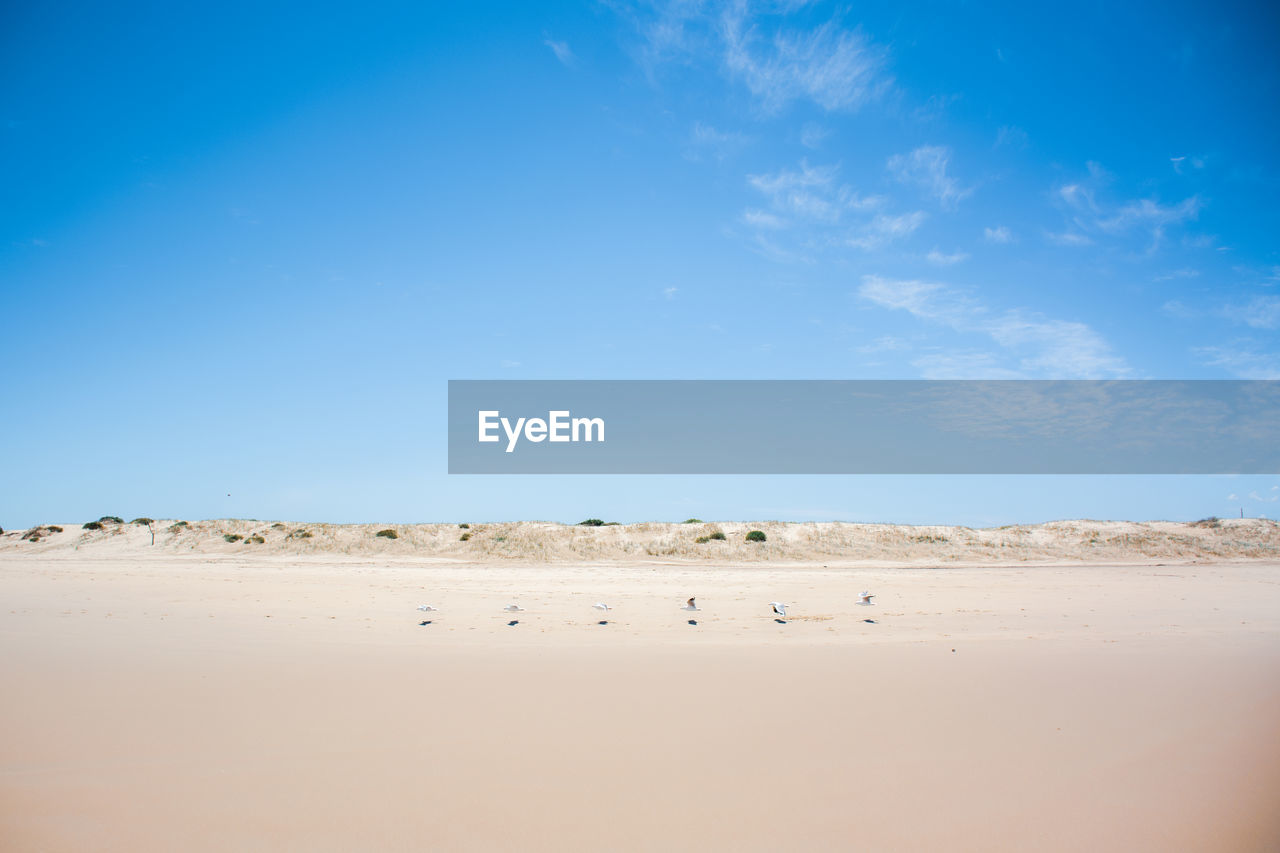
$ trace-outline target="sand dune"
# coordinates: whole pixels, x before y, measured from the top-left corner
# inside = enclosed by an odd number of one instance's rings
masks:
[[[229,519],[191,522],[157,521],[151,528],[106,522],[101,530],[84,530],[80,523],[58,525],[60,533],[38,528],[38,542],[23,538],[29,531],[9,531],[0,537],[0,553],[53,554],[73,550],[99,555],[191,553],[259,558],[265,555],[360,555],[394,560],[442,559],[454,562],[502,560],[559,562],[661,560],[689,561],[712,564],[731,562],[828,562],[901,565],[942,564],[993,565],[1032,562],[1105,562],[1280,559],[1280,523],[1264,519],[1230,519],[1195,522],[1126,522],[1075,520],[984,529],[961,527],[842,523],[731,522],[682,524],[656,522],[593,527],[542,522],[476,523],[464,529],[454,524],[319,524]],[[758,528],[768,536],[764,543],[745,542],[745,533]],[[376,536],[382,529],[395,531],[396,539]],[[723,532],[724,541],[709,538]]]

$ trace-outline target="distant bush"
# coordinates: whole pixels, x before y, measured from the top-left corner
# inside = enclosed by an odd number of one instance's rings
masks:
[[[131,524],[138,525],[148,526],[154,523],[154,519],[149,518],[145,517],[140,517],[132,520]]]
[[[603,526],[619,526],[619,522],[613,521],[609,521],[611,522],[605,522]]]
[[[694,540],[696,544],[707,544],[710,540],[710,536],[699,536]]]
[[[1215,516],[1210,517],[1193,522],[1193,526],[1205,528],[1217,528],[1221,526],[1221,520]]]
[[[494,542],[504,542],[506,541],[506,537],[504,536],[498,536],[494,537]]]
[[[293,540],[298,540],[312,538],[313,534],[308,530],[301,528],[291,531],[287,536],[287,538]]]
[[[248,537],[244,540],[244,544],[264,544],[265,540],[263,536],[256,534]]]
[[[124,523],[122,518],[117,516],[104,516],[97,520],[101,523],[110,522],[118,524],[122,524]]]
[[[723,531],[717,530],[708,535],[709,540],[725,541],[727,537],[726,536]]]
[[[470,525],[467,523],[461,523],[457,525],[459,529],[470,529]]]
[[[282,523],[277,522],[271,525],[271,529],[278,530],[284,530],[286,526]]]
[[[752,530],[746,534],[746,541],[753,542],[765,542],[767,538],[764,532],[759,530]]]
[[[471,533],[465,532],[459,537],[460,541],[467,542],[471,537]]]
[[[63,527],[55,525],[51,525],[46,527],[45,526],[45,530],[52,533],[59,533],[63,532]]]
[[[603,520],[596,518],[590,518],[578,523],[581,526],[594,526],[592,527],[604,526],[605,522]]]
[[[244,538],[238,534],[234,534],[228,533],[223,535],[224,540],[230,543],[234,543]]]
[[[89,530],[102,530],[103,526],[101,522],[91,521],[82,525],[82,529]]]
[[[176,534],[189,527],[189,523],[185,521],[177,521],[167,528],[168,532]]]
[[[377,532],[374,536],[389,539],[398,539],[398,535],[396,531],[392,529],[384,529]]]
[[[689,518],[682,522],[684,524],[698,524],[705,523],[701,519],[695,518]]]

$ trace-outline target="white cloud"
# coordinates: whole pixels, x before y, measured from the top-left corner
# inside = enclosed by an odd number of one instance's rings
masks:
[[[1256,490],[1250,492],[1248,496],[1251,500],[1262,502],[1273,502],[1280,500],[1280,496],[1274,495],[1265,496],[1261,495]]]
[[[919,186],[937,200],[943,208],[952,209],[962,199],[971,193],[972,189],[962,189],[954,178],[947,175],[947,169],[950,159],[950,150],[942,146],[922,146],[907,154],[900,154],[890,157],[887,164],[889,170],[897,180],[903,183]]]
[[[1196,277],[1200,274],[1198,270],[1190,268],[1181,268],[1154,276],[1152,282],[1159,282]]]
[[[544,44],[551,49],[555,56],[561,63],[567,67],[572,67],[575,63],[575,56],[566,42],[552,39],[548,37],[544,39]]]
[[[885,50],[874,45],[859,32],[842,29],[833,21],[808,31],[777,29],[770,35],[762,34],[760,25],[749,18],[746,4],[734,4],[723,16],[720,30],[724,44],[724,64],[731,78],[742,81],[767,112],[778,112],[793,100],[808,99],[828,111],[852,111],[878,96],[890,83],[885,71]]]
[[[1045,231],[1045,237],[1051,242],[1061,246],[1076,247],[1088,246],[1093,244],[1093,240],[1089,237],[1078,232],[1072,232],[1070,231],[1058,233]]]
[[[678,292],[678,288],[673,286],[663,288],[663,295],[668,300],[673,300]]]
[[[830,135],[830,131],[826,128],[813,122],[807,122],[802,129],[800,139],[801,144],[805,147],[811,149],[818,149]]]
[[[918,229],[926,218],[926,214],[920,211],[897,215],[878,214],[868,222],[855,228],[847,237],[845,241],[848,245],[867,250],[879,248],[890,242],[906,237]]]
[[[894,280],[868,274],[864,276],[858,295],[883,308],[905,311],[922,320],[947,326],[960,333],[974,333],[987,336],[1017,361],[1017,369],[1006,369],[984,355],[976,362],[971,352],[956,362],[954,353],[947,355],[952,366],[959,364],[972,375],[979,374],[990,377],[996,373],[1057,378],[1110,378],[1127,376],[1132,372],[1124,360],[1113,354],[1108,344],[1089,326],[1081,322],[1055,320],[1023,308],[996,311],[943,284],[913,280]],[[935,376],[942,370],[937,356],[929,368]]]
[[[1244,304],[1229,303],[1222,308],[1220,312],[1224,317],[1237,323],[1242,323],[1252,328],[1271,330],[1280,329],[1280,296],[1270,294],[1258,295]]]
[[[926,259],[931,263],[941,266],[950,266],[964,261],[969,258],[969,254],[962,251],[957,251],[949,254],[941,252],[936,247],[927,254]]]
[[[721,131],[711,125],[698,121],[693,126],[685,152],[686,159],[699,160],[704,153],[708,153],[719,160],[729,156],[749,142],[749,138],[743,134],[732,131]]]
[[[995,227],[984,227],[984,238],[988,243],[999,244],[1006,244],[1014,242],[1014,237],[1010,229],[1002,225]]]
[[[1242,340],[1219,346],[1208,346],[1192,348],[1192,352],[1201,359],[1203,363],[1209,366],[1219,367],[1238,378],[1247,379],[1280,379],[1280,356],[1273,352],[1260,351],[1251,340]]]
[[[766,211],[755,209],[748,209],[743,212],[742,217],[743,222],[755,228],[777,230],[787,227],[787,222],[779,216]]]

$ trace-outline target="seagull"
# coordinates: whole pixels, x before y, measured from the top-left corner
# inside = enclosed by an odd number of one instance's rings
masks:
[[[505,612],[522,612],[526,609],[516,604],[509,604],[504,607]]]
[[[775,614],[782,617],[786,617],[786,608],[788,605],[778,602],[771,602],[771,606]]]
[[[871,599],[876,596],[868,591],[863,591],[860,595],[859,600],[857,603],[862,606],[874,606],[874,605]]]
[[[610,606],[601,602],[597,602],[591,606],[595,609],[603,611],[608,611],[612,609]]]
[[[695,603],[695,598],[691,597],[681,609],[688,611],[698,611],[699,609]]]
[[[425,612],[437,612],[439,608],[426,604],[420,604],[417,608],[417,610]]]

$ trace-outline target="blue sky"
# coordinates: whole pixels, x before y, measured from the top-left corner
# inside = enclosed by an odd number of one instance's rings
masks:
[[[6,6],[0,31],[0,288],[0,356],[7,369],[0,526],[121,515],[405,521],[522,518],[824,518],[979,524],[1070,517],[1186,518],[1274,512],[1278,478],[449,477],[445,472],[445,380],[453,378],[1280,378],[1280,171],[1280,73],[1276,58],[1277,11],[1247,4],[1101,4],[1060,9],[933,4],[871,8],[821,4],[226,5],[197,9],[160,4]]]

